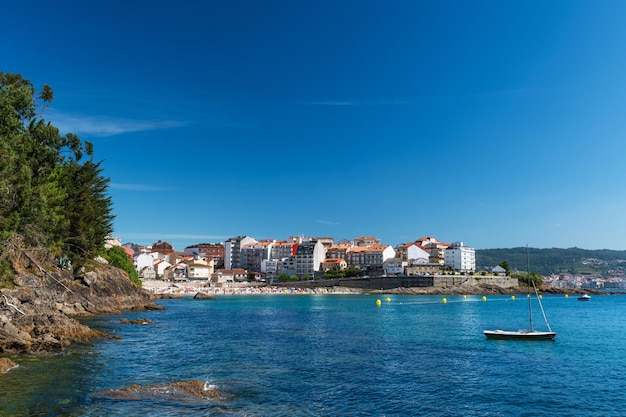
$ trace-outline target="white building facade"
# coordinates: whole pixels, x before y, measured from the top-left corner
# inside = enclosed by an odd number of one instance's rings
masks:
[[[474,272],[476,268],[475,252],[474,248],[464,246],[463,242],[456,242],[444,251],[444,265],[451,268],[452,270],[460,272]]]
[[[247,236],[236,236],[238,237],[233,237],[227,240],[224,245],[224,268],[227,269],[242,268],[241,257],[241,252],[243,247],[248,244],[257,242],[254,238]]]

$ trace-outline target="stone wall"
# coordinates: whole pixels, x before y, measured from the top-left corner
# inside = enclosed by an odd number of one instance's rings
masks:
[[[453,287],[466,285],[469,286],[477,286],[482,284],[502,287],[507,288],[517,287],[518,283],[517,279],[500,276],[486,276],[454,275],[424,275],[422,276],[392,277],[345,278],[327,279],[319,279],[307,281],[277,282],[272,285],[287,287],[303,287],[307,288],[324,287],[332,287],[336,286],[350,288],[358,288],[370,290],[386,290],[398,288],[425,287]]]

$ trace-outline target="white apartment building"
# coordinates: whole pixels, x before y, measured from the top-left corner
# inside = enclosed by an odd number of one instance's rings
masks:
[[[241,251],[244,246],[251,243],[256,243],[256,240],[254,238],[247,236],[236,236],[238,237],[233,237],[227,240],[224,245],[224,269],[242,268],[241,257]]]
[[[474,248],[464,246],[463,242],[456,242],[444,251],[444,265],[450,267],[455,271],[464,272],[471,272],[475,271],[476,267],[475,252]]]
[[[256,242],[247,244],[242,247],[241,254],[241,267],[249,271],[260,272],[262,271],[262,262],[271,259],[272,249],[276,241],[264,241],[262,242]]]
[[[295,272],[301,279],[305,277],[313,278],[315,273],[320,270],[320,266],[326,256],[326,249],[321,241],[306,241],[308,242],[303,242],[299,245],[294,258],[295,262]]]

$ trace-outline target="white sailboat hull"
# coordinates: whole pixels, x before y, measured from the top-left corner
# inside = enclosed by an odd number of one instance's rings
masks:
[[[533,331],[523,330],[515,331],[493,330],[485,330],[484,334],[487,338],[492,339],[506,340],[510,339],[533,340],[552,340],[556,337],[556,332],[547,332]]]

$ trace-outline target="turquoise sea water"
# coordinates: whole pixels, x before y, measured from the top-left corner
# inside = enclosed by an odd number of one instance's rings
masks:
[[[102,340],[93,344],[72,347],[62,354],[43,357],[12,357],[21,367],[0,378],[0,416],[451,416],[621,416],[626,414],[626,296],[594,296],[590,302],[578,302],[576,297],[544,296],[543,303],[552,327],[558,333],[555,341],[495,341],[484,338],[482,330],[500,328],[515,330],[528,327],[526,296],[494,296],[483,302],[479,296],[447,296],[447,304],[434,296],[390,296],[391,302],[384,301],[387,296],[345,295],[272,295],[263,296],[225,296],[213,301],[190,300],[160,300],[166,310],[123,314],[128,318],[149,318],[152,325],[121,325],[119,316],[94,317],[87,323],[117,336],[121,340]],[[101,396],[102,390],[138,384],[153,385],[196,379],[217,385],[226,394],[219,401],[115,400]],[[543,329],[543,321],[538,313],[535,317],[536,327]]]

